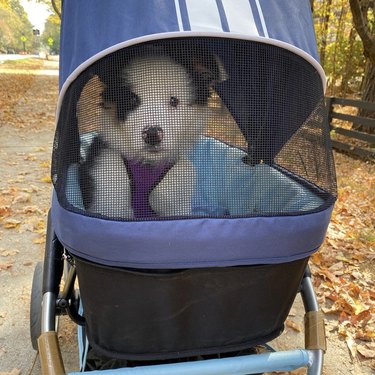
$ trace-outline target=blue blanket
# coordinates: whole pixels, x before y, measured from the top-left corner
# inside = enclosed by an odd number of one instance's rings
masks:
[[[197,144],[190,157],[195,166],[197,175],[195,192],[193,202],[193,215],[234,215],[284,213],[299,211],[307,211],[318,207],[323,204],[323,200],[294,180],[270,166],[265,164],[258,164],[254,166],[243,163],[245,152],[237,148],[229,146],[212,138],[203,137]]]
[[[324,201],[308,189],[271,166],[264,164],[258,164],[254,166],[243,163],[245,152],[237,148],[229,146],[212,138],[202,137],[198,142],[188,157],[195,167],[196,173],[195,189],[192,204],[192,212],[194,216],[257,215],[310,211],[322,205]],[[66,191],[67,200],[75,207],[83,210],[83,205],[78,180],[78,165],[74,164],[69,167]],[[96,135],[92,134],[90,138],[86,135],[82,140],[81,157],[85,157],[91,139]]]

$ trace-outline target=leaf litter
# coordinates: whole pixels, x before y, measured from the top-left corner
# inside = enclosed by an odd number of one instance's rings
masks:
[[[314,279],[315,288],[324,313],[329,317],[335,318],[328,320],[328,334],[345,340],[352,359],[356,361],[371,360],[370,366],[375,367],[375,237],[374,225],[375,221],[375,167],[373,163],[351,158],[343,154],[335,153],[339,195],[335,207],[325,241],[319,252],[313,255],[310,263]]]

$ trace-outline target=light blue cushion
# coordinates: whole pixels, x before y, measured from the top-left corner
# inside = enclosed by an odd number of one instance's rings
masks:
[[[245,152],[237,148],[229,146],[212,138],[202,137],[190,155],[190,159],[195,166],[197,175],[195,191],[193,201],[193,215],[211,215],[215,216],[230,215],[285,213],[299,211],[306,211],[314,209],[322,205],[324,201],[312,192],[276,169],[266,164],[258,164],[254,166],[243,163]]]
[[[195,167],[196,173],[196,179],[192,205],[192,212],[194,216],[223,216],[227,215],[236,216],[240,215],[275,214],[313,210],[323,204],[323,200],[305,187],[269,165],[259,164],[252,166],[244,163],[242,159],[246,155],[244,151],[208,137],[202,137],[188,156]],[[80,209],[84,208],[79,186],[78,164],[73,164],[68,168],[67,179],[66,196],[70,204]],[[91,137],[86,135],[82,142],[81,156],[86,157],[88,145],[95,135]]]

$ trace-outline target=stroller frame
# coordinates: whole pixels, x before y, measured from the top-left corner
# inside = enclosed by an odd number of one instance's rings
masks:
[[[93,374],[138,374],[151,375],[164,374],[187,375],[215,375],[233,374],[242,375],[273,371],[289,371],[303,367],[308,367],[307,375],[318,375],[322,373],[324,352],[326,348],[324,321],[313,287],[310,270],[307,266],[300,288],[305,311],[305,349],[299,349],[284,351],[247,355],[229,358],[211,359],[192,362],[184,362],[172,364],[163,364],[111,370],[92,371]],[[79,294],[73,289],[76,278],[76,271],[62,245],[54,233],[49,215],[48,220],[46,250],[44,262],[42,306],[40,320],[40,335],[38,339],[38,345],[42,371],[42,375],[66,375],[56,330],[58,315],[68,314],[79,326],[80,367],[84,369],[85,338],[81,331],[85,320],[79,313]],[[60,284],[63,277],[65,280],[63,289],[60,293]],[[74,375],[79,372],[68,373]],[[34,314],[38,312],[30,312]]]

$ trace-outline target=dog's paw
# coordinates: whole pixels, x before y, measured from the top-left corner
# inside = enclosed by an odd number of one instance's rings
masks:
[[[135,217],[131,205],[131,193],[130,180],[122,158],[120,154],[112,150],[104,149],[96,159],[93,167],[90,172],[94,187],[93,198],[89,211],[98,214],[111,218],[119,219],[122,218],[127,219]]]
[[[190,216],[192,213],[192,198],[195,181],[195,171],[192,163],[187,160],[181,160],[174,165],[159,184],[154,188],[149,197],[149,203],[154,212],[156,212],[158,216]]]

